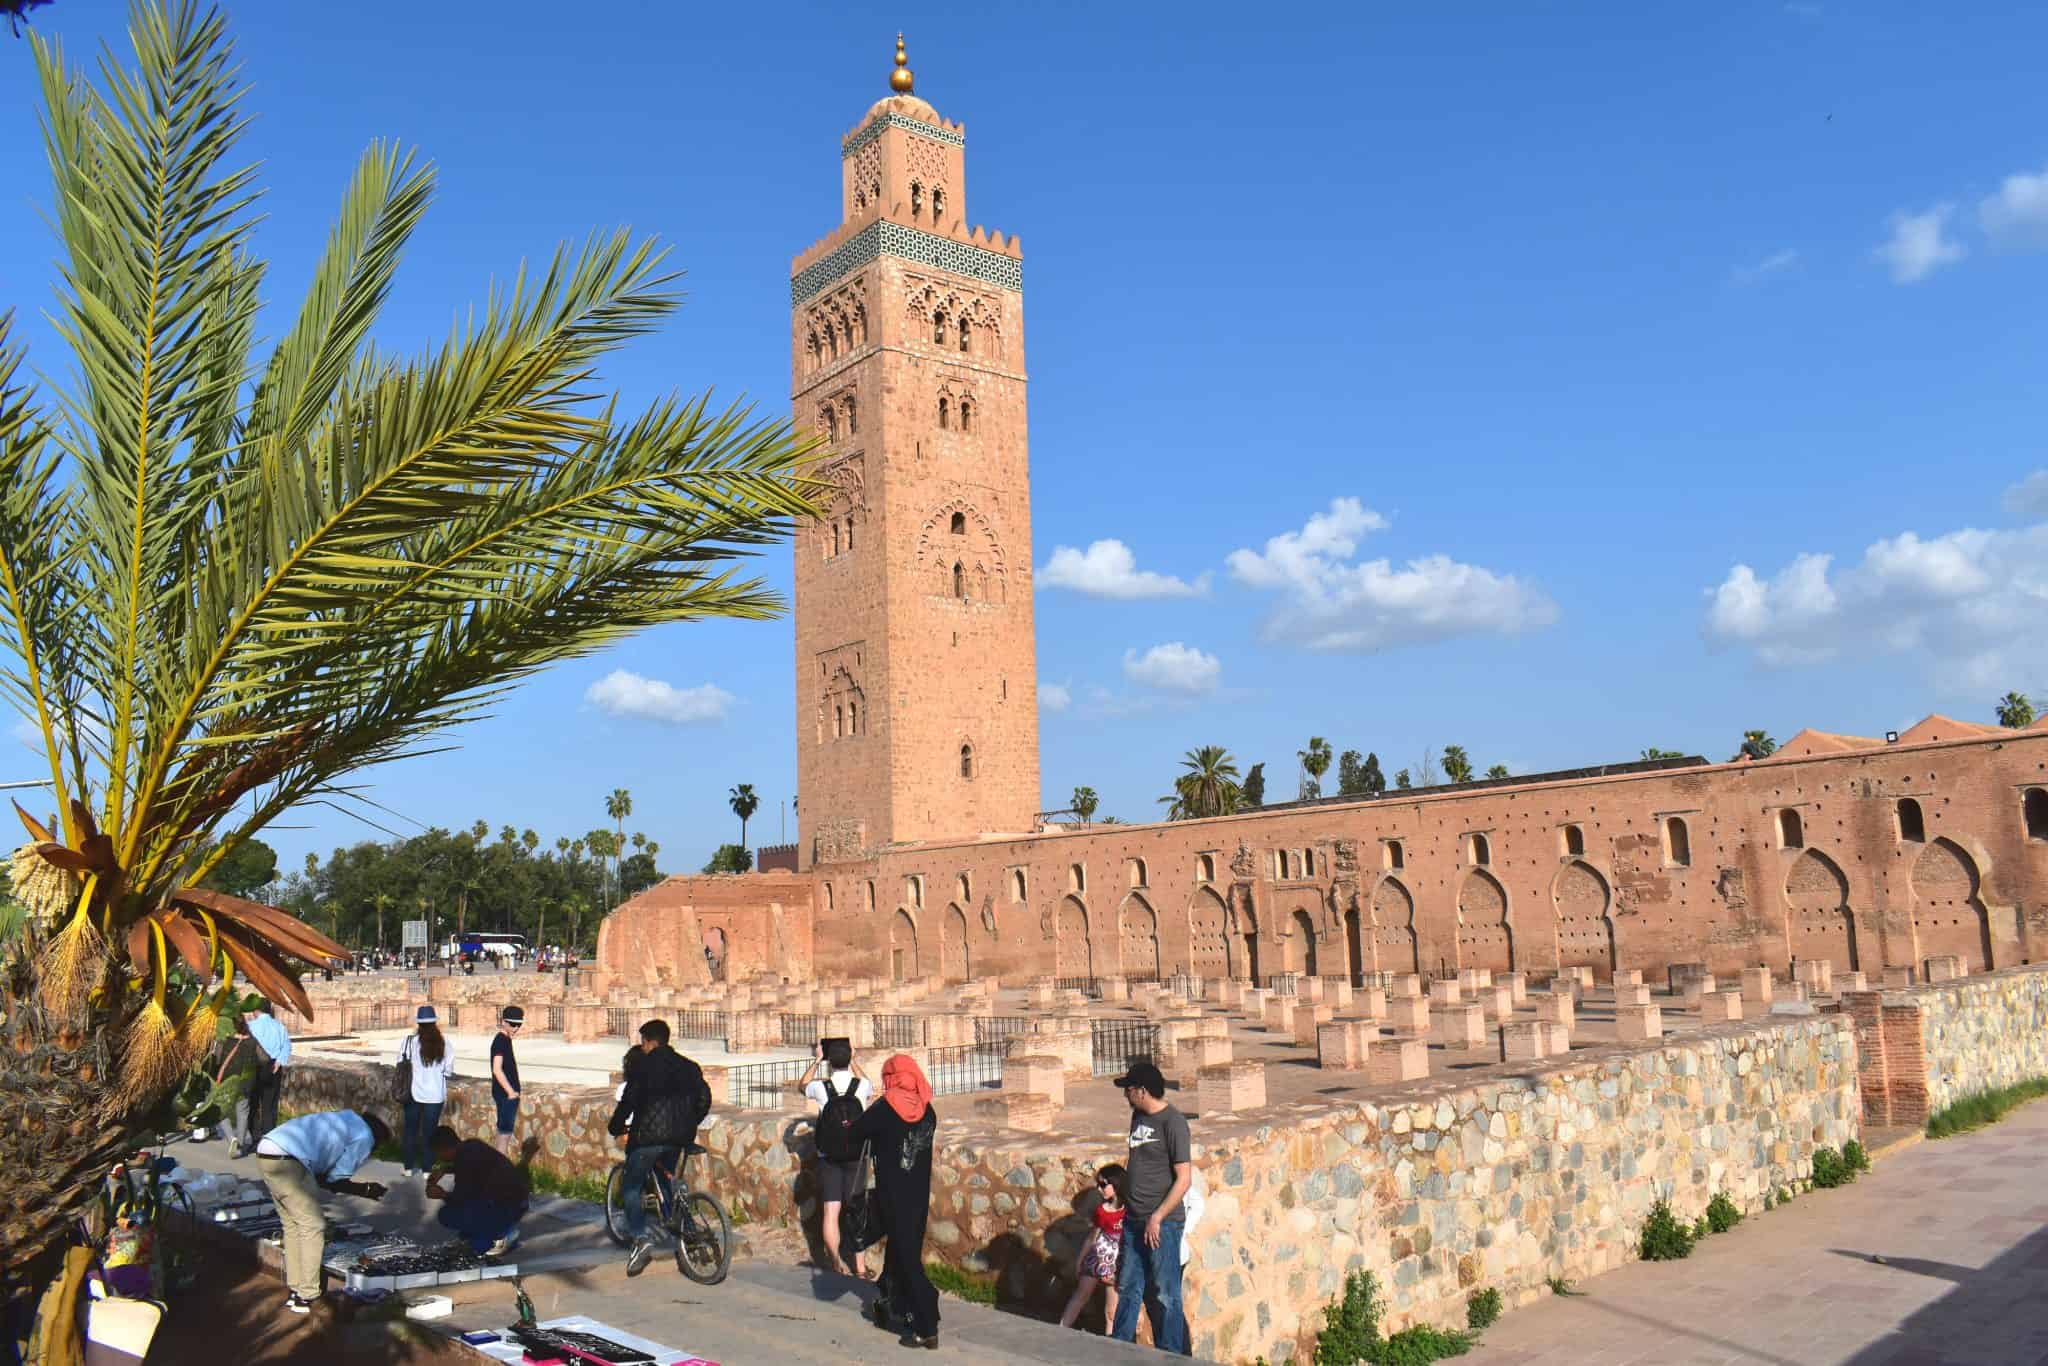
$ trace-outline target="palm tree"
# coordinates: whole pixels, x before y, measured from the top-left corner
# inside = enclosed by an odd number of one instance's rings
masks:
[[[1486,770],[1485,777],[1490,780],[1506,779],[1511,776],[1509,769],[1505,764],[1495,763]]]
[[[740,843],[743,848],[747,845],[746,828],[749,820],[759,807],[759,800],[751,785],[742,783],[729,790],[729,806],[739,818],[741,825],[741,838]]]
[[[2032,724],[2036,717],[2035,709],[2028,696],[2017,692],[2009,692],[1997,703],[1997,718],[2000,726],[2005,728],[2020,729]]]
[[[1099,805],[1098,795],[1092,787],[1083,786],[1074,788],[1070,801],[1071,809],[1086,823],[1091,821]]]
[[[384,913],[396,899],[390,892],[379,892],[373,898],[377,929],[377,948],[382,949],[384,943],[383,936],[383,925]]]
[[[266,995],[311,1013],[292,964],[337,962],[345,950],[287,913],[199,886],[220,859],[293,806],[352,800],[355,773],[424,748],[527,675],[666,621],[777,616],[777,595],[728,571],[731,556],[778,542],[815,509],[810,447],[785,424],[676,397],[621,416],[593,384],[604,355],[667,317],[678,300],[656,244],[604,233],[497,290],[435,349],[408,357],[369,342],[403,249],[433,195],[434,172],[394,146],[373,146],[358,165],[301,307],[255,338],[266,268],[251,252],[256,168],[240,164],[241,92],[222,16],[165,0],[135,0],[133,68],[73,69],[55,41],[34,37],[61,273],[55,325],[74,353],[27,370],[0,316],[0,688],[26,719],[47,762],[57,821],[27,821],[32,855],[60,873],[49,932],[22,936],[0,969],[0,1171],[0,1262],[14,1285],[48,1280],[110,1164],[135,1146],[157,1104],[206,1046],[238,974]],[[75,1325],[53,1326],[50,1355],[76,1357]],[[29,374],[67,377],[61,391],[39,396]]]
[[[1209,745],[1187,752],[1183,761],[1184,771],[1175,781],[1173,794],[1159,800],[1169,806],[1168,820],[1190,819],[1227,814],[1237,809],[1242,800],[1238,770],[1232,756],[1221,746]]]
[[[1324,737],[1311,737],[1307,748],[1297,753],[1303,775],[1300,786],[1300,797],[1304,800],[1318,798],[1320,794],[1320,780],[1332,763],[1332,747]]]
[[[1441,765],[1445,776],[1451,783],[1462,783],[1472,780],[1472,766],[1464,746],[1453,744],[1445,746],[1441,758]]]
[[[606,811],[616,822],[617,841],[612,850],[614,861],[614,887],[617,883],[616,858],[624,843],[623,820],[633,812],[631,793],[625,788],[615,788],[606,799]]]
[[[1759,759],[1767,757],[1775,751],[1778,743],[1764,729],[1744,730],[1742,742],[1729,762],[1742,759],[1746,756],[1752,759]]]

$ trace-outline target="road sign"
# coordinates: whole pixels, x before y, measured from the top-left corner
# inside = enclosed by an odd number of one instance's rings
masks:
[[[424,950],[427,946],[428,922],[424,920],[409,920],[402,923],[402,948],[407,950],[416,949]]]

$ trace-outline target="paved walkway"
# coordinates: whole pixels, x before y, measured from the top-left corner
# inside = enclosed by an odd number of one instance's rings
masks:
[[[2048,1104],[2034,1104],[1984,1131],[1908,1147],[1885,1158],[1852,1187],[1809,1194],[1707,1241],[1682,1263],[1633,1263],[1577,1287],[1583,1295],[1550,1298],[1503,1316],[1466,1360],[1474,1366],[1618,1366],[1629,1363],[1771,1366],[2030,1366],[2048,1362]]]

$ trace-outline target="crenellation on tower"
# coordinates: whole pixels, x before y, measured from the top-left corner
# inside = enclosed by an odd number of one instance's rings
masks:
[[[1016,240],[964,222],[964,131],[914,94],[900,43],[891,88],[842,142],[842,223],[792,260],[792,400],[796,418],[827,440],[832,492],[823,515],[795,540],[800,857],[806,866],[862,859],[892,845],[1032,830],[1039,786],[1021,252]]]

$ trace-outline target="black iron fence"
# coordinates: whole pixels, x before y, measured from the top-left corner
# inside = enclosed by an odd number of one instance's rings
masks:
[[[888,1014],[873,1014],[872,1019],[875,1048],[902,1049],[918,1046],[920,1039],[919,1017],[906,1015]]]
[[[1031,1021],[1029,1017],[993,1016],[974,1016],[976,1045],[1002,1045],[1012,1038],[1029,1032]]]
[[[931,1050],[927,1056],[926,1071],[935,1096],[945,1096],[1001,1088],[1003,1055],[1000,1047],[980,1043]]]
[[[1290,972],[1265,976],[1262,980],[1262,985],[1273,994],[1284,996],[1293,996],[1297,994],[1298,974]]]
[[[1160,1030],[1158,1024],[1134,1019],[1091,1020],[1093,1074],[1099,1076],[1121,1072],[1132,1058],[1157,1058]]]
[[[799,1047],[808,1049],[820,1039],[820,1016],[815,1014],[783,1013],[779,1016],[780,1024],[780,1041],[786,1047]]]
[[[731,1018],[730,1013],[705,1009],[691,1009],[676,1012],[674,1018],[676,1035],[687,1039],[724,1041],[729,1037]]]
[[[544,1007],[545,1012],[543,1028],[546,1032],[561,1033],[565,1028],[565,1007],[560,1004],[549,1004]]]
[[[605,1013],[605,1032],[607,1036],[615,1035],[628,1036],[633,1034],[637,1027],[632,1019],[636,1012],[629,1008],[617,1007],[607,1007]]]
[[[401,1029],[408,1028],[414,1023],[416,1006],[403,1002],[382,1001],[355,1004],[349,1007],[346,1013],[347,1026],[351,1031]]]
[[[1091,997],[1099,998],[1102,994],[1099,979],[1093,976],[1057,977],[1053,981],[1055,990],[1081,992]]]
[[[735,1108],[777,1108],[794,1093],[794,1085],[812,1064],[807,1058],[744,1065],[727,1069],[728,1103]]]

